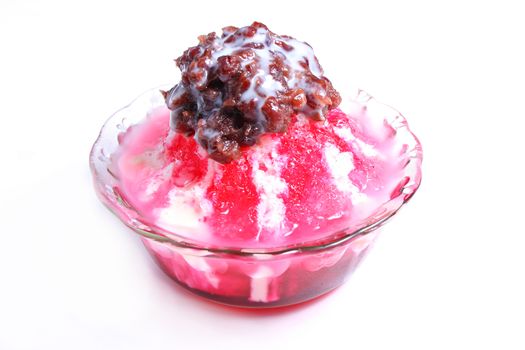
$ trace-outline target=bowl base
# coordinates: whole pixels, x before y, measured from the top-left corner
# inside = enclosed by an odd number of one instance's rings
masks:
[[[203,258],[196,263],[194,257],[189,258],[183,254],[169,249],[162,244],[143,237],[144,244],[158,266],[173,280],[187,291],[211,301],[225,305],[242,308],[259,309],[278,308],[303,303],[321,296],[337,288],[347,280],[366,255],[371,245],[373,235],[367,237],[366,243],[362,249],[352,249],[357,242],[353,242],[348,246],[339,247],[333,252],[303,256],[265,264],[274,264],[272,272],[277,274],[266,277],[258,276],[252,272],[257,270],[252,267],[258,264],[252,261],[234,260]],[[276,272],[280,266],[283,271]]]

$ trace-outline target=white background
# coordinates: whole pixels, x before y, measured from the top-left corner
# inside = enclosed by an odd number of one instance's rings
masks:
[[[277,349],[281,348],[336,349],[525,349],[525,282],[524,173],[525,23],[519,3],[472,1],[409,2],[333,2],[322,0],[312,6],[306,2],[256,1],[231,2],[177,1],[117,2],[26,1],[2,0],[0,7],[0,238],[0,349]],[[197,36],[227,25],[245,26],[255,19],[265,22],[272,30],[310,42],[335,87],[351,82],[403,112],[424,145],[424,182],[413,200],[386,228],[373,251],[348,283],[323,299],[283,311],[248,312],[217,306],[187,294],[159,271],[134,235],[100,204],[94,194],[88,166],[88,151],[106,117],[143,91],[163,83],[175,83],[179,74],[172,60],[196,41]]]

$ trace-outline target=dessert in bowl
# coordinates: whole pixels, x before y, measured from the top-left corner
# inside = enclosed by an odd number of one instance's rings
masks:
[[[188,49],[176,62],[182,72],[182,80],[170,89],[150,90],[116,113],[107,121],[92,149],[90,161],[97,193],[103,202],[128,226],[140,235],[146,247],[162,269],[182,286],[209,299],[232,305],[252,307],[271,307],[289,305],[312,299],[341,285],[356,267],[369,249],[381,226],[409,200],[420,184],[422,152],[418,141],[399,112],[378,102],[363,91],[346,88],[337,92],[323,72],[310,46],[287,36],[276,35],[259,22],[243,28],[226,27],[220,37],[214,33],[199,37],[199,45]]]

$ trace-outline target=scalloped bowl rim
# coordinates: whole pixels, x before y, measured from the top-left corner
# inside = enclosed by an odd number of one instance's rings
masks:
[[[421,184],[422,147],[418,139],[410,129],[404,116],[394,108],[378,101],[362,89],[354,89],[354,97],[346,101],[354,103],[362,103],[366,108],[371,101],[393,112],[394,116],[390,122],[397,133],[402,132],[413,141],[415,147],[405,152],[408,154],[413,153],[408,157],[410,162],[415,160],[415,173],[408,176],[416,181],[410,186],[402,188],[398,194],[405,196],[400,204],[388,210],[375,220],[357,229],[343,229],[336,232],[326,234],[324,238],[298,245],[282,246],[267,248],[250,248],[205,246],[202,242],[194,241],[190,239],[162,229],[154,225],[145,224],[134,218],[129,217],[118,205],[124,205],[121,201],[126,202],[121,198],[111,199],[99,186],[104,185],[96,167],[97,155],[104,132],[110,122],[124,111],[131,107],[139,100],[153,91],[168,87],[166,85],[162,85],[156,88],[149,89],[139,95],[129,103],[112,114],[104,123],[95,142],[92,147],[89,157],[90,167],[97,194],[105,206],[127,226],[143,237],[184,249],[199,255],[203,252],[216,255],[221,254],[241,256],[255,256],[262,257],[267,256],[286,255],[304,252],[318,252],[335,247],[350,241],[359,236],[370,233],[380,227],[397,213],[413,196]],[[393,198],[379,206],[378,210],[393,202],[397,198]],[[124,203],[128,205],[127,209],[131,209],[138,214],[129,204]],[[342,106],[343,112],[348,113]]]

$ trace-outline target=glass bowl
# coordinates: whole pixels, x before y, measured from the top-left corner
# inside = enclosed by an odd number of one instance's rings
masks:
[[[404,117],[394,109],[378,102],[364,91],[355,89],[342,95],[354,97],[342,101],[340,108],[347,113],[359,110],[366,110],[368,116],[377,122],[389,125],[393,130],[393,147],[399,148],[399,159],[404,168],[398,184],[388,200],[377,208],[372,215],[348,228],[334,232],[319,240],[288,246],[257,248],[222,247],[210,246],[164,230],[143,218],[139,211],[127,202],[119,189],[119,181],[112,163],[112,157],[119,145],[119,138],[129,127],[141,122],[149,112],[164,105],[164,101],[159,91],[161,87],[146,92],[111,116],[103,126],[90,154],[90,164],[96,191],[101,201],[126,225],[138,234],[146,248],[163,271],[181,286],[201,296],[220,303],[237,306],[261,308],[286,306],[307,301],[330,291],[339,286],[349,277],[365,256],[382,226],[409,200],[419,187],[421,180],[422,149],[418,140],[410,130]]]

